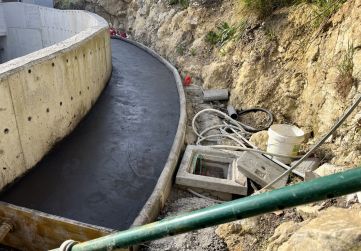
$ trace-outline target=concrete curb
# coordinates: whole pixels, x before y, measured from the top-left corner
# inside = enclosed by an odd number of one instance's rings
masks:
[[[162,63],[173,73],[177,86],[180,102],[180,113],[178,127],[168,159],[153,191],[138,216],[134,221],[132,226],[137,226],[146,224],[154,221],[163,207],[171,191],[173,180],[173,176],[175,172],[180,154],[184,145],[184,141],[186,128],[186,99],[181,78],[176,68],[165,59],[151,49],[137,42],[127,39],[116,37],[111,37],[114,39],[118,39],[134,45],[150,54]]]

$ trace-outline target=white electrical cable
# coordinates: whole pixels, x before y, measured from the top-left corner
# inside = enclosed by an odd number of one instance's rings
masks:
[[[242,138],[238,136],[240,136],[241,135],[237,133],[234,129],[230,128],[230,129],[234,131],[236,136],[238,137],[238,140],[237,140],[242,147],[246,147],[246,145],[242,142]],[[225,129],[221,128],[220,129],[220,130],[223,136],[224,135],[231,135],[233,138],[233,135],[229,134]],[[237,138],[235,137],[234,137],[235,139]]]
[[[197,143],[195,144],[199,145],[202,141],[208,140],[212,138],[221,138],[223,137],[228,138],[233,140],[239,144],[244,144],[237,139],[231,135],[227,134],[215,134],[213,135],[209,135],[197,140]]]
[[[214,138],[229,138],[241,146],[217,145],[209,145],[209,147],[225,149],[233,149],[245,151],[250,151],[273,156],[278,157],[291,157],[287,155],[277,154],[270,153],[256,149],[256,147],[243,136],[239,133],[237,133],[235,129],[240,131],[245,132],[245,131],[242,125],[223,112],[211,108],[202,110],[195,115],[192,121],[192,126],[193,130],[198,137],[197,144],[198,146],[202,142],[206,140],[211,140]],[[195,127],[195,123],[198,116],[205,112],[213,112],[217,114],[221,115],[227,120],[235,125],[231,125],[226,123],[222,125],[216,125],[209,127],[205,129],[199,133]],[[247,148],[244,143],[239,140],[235,137],[228,133],[222,128],[228,128],[232,130],[238,137],[246,143],[254,148]],[[216,134],[205,136],[203,135],[210,130],[220,128],[222,134]],[[298,159],[302,156],[297,156],[292,158]]]
[[[198,134],[202,136],[199,138],[202,138],[204,134],[211,130],[216,129],[226,129],[228,128],[232,130],[237,129],[243,132],[245,132],[242,127],[242,131],[239,127],[233,125],[225,124],[223,125],[216,125],[209,127],[205,129],[201,132]]]
[[[302,157],[303,156],[291,156],[279,154],[271,153],[257,149],[255,149],[244,147],[237,146],[225,145],[208,145],[208,147],[210,147],[220,149],[226,149],[224,148],[231,149],[245,151],[255,152],[267,155],[271,155],[276,157],[291,158],[298,159]]]
[[[235,126],[242,131],[246,133],[245,128],[249,127],[233,119],[229,116],[227,114],[215,109],[209,108],[208,108],[198,112],[193,118],[192,123],[192,128],[196,135],[201,138],[203,137],[197,130],[195,124],[196,120],[200,114],[204,113],[205,112],[210,112],[215,113],[222,116],[223,118],[231,123]]]
[[[258,148],[244,137],[245,136],[239,135],[245,143],[246,143],[250,146],[255,149],[259,149]],[[228,125],[225,121],[224,123]]]

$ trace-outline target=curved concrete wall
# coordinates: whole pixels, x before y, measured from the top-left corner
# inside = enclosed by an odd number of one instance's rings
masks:
[[[10,3],[5,3],[0,5],[0,19],[1,35],[0,40],[2,49],[0,53],[2,62],[36,51],[67,39],[90,27],[95,27],[102,23],[102,20],[87,12],[81,11],[60,11],[56,9],[48,8],[30,4]]]
[[[0,189],[24,173],[32,167],[50,150],[52,146],[70,132],[93,105],[111,75],[111,53],[108,26],[105,20],[94,14],[82,11],[63,11],[21,3],[4,3],[0,5],[6,25],[6,41],[5,49],[19,45],[21,51],[7,52],[6,57],[10,58],[16,55],[26,54],[35,49],[40,49],[24,56],[18,57],[0,65]],[[32,40],[21,37],[18,41],[15,37],[32,33]],[[10,9],[17,14],[10,16]],[[14,19],[24,14],[24,18]]]

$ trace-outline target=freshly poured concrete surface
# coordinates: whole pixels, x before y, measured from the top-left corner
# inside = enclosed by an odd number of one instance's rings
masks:
[[[112,40],[113,70],[111,79],[108,85],[92,109],[71,135],[62,142],[34,168],[14,185],[2,193],[0,200],[91,224],[117,229],[123,229],[129,227],[152,192],[154,187],[168,157],[178,125],[179,115],[179,97],[173,74],[155,58],[133,45],[117,40]]]

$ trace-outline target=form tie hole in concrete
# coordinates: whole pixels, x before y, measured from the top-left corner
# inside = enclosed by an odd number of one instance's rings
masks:
[[[54,61],[52,64],[52,67],[56,66],[55,65]]]
[[[50,110],[49,109],[48,107],[46,110],[46,111],[48,114]]]
[[[71,100],[73,100],[73,97],[71,95]]]
[[[61,101],[60,103],[59,103],[61,107],[63,103]]]
[[[7,128],[4,129],[4,134],[8,134],[9,133],[9,129]]]
[[[85,58],[85,52],[83,55],[83,58]]]
[[[28,71],[29,75],[31,73],[31,69],[29,69]]]
[[[8,168],[4,167],[3,166],[3,170],[6,170]]]
[[[87,89],[90,90],[89,86],[88,85]]]
[[[29,123],[32,119],[32,117],[30,115],[28,118]]]
[[[81,93],[83,92],[79,91],[79,95],[83,94]]]
[[[66,60],[67,64],[69,61],[67,58]]]
[[[76,61],[78,59],[76,55],[75,58]]]

